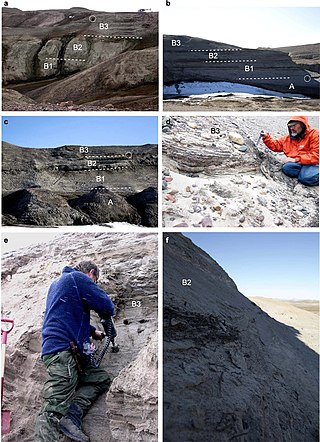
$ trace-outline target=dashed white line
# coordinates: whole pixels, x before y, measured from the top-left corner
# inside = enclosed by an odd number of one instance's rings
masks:
[[[237,79],[240,80],[286,80],[291,78],[289,77],[241,77]]]
[[[108,159],[117,158],[128,158],[126,154],[121,154],[117,155],[91,155],[85,156],[85,159],[104,158],[110,158]]]
[[[247,62],[255,62],[258,60],[253,60],[247,59],[249,60],[205,60],[206,63],[235,63],[240,62],[238,63]]]
[[[86,34],[85,34],[81,36],[84,36],[82,37],[97,38],[101,38],[118,39],[135,39],[142,40],[143,38],[144,37],[136,36],[120,36],[104,35]]]
[[[69,58],[58,58],[50,57],[46,57],[45,60],[63,61],[75,61],[84,62],[87,60],[85,59]]]
[[[94,187],[89,190],[93,191],[91,190],[97,190],[101,191],[106,190],[132,190],[132,187],[131,186],[117,187],[109,187],[107,186],[103,188],[98,187]]]
[[[84,172],[86,173],[94,171],[104,171],[113,170],[117,171],[130,168],[127,166],[117,166],[113,167],[104,167],[96,168],[84,169],[77,171],[80,173]],[[61,171],[58,166],[55,166],[55,171],[61,172]]]
[[[193,52],[216,52],[220,51],[221,52],[226,51],[230,52],[231,51],[242,51],[242,49],[230,49],[224,48],[226,49],[221,48],[218,48],[214,49],[192,49],[188,51]]]
[[[87,172],[96,171],[100,171],[115,170],[126,169],[129,167],[127,166],[117,166],[113,167],[106,167],[96,168],[84,169],[81,171]]]

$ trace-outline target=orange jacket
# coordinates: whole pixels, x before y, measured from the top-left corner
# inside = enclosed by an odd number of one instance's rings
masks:
[[[306,130],[303,138],[291,139],[289,134],[276,140],[271,137],[269,133],[263,138],[264,144],[273,151],[278,152],[284,152],[286,156],[293,158],[298,162],[305,165],[315,164],[319,164],[319,131],[310,127],[307,116],[292,116],[289,121],[292,120],[299,121],[305,124]]]

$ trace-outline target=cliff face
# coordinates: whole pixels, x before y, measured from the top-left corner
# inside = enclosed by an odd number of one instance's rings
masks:
[[[157,225],[156,213],[157,205],[157,145],[129,146],[63,146],[55,148],[38,149],[22,147],[3,142],[2,188],[3,192],[3,210],[6,224],[63,225],[102,223],[115,221],[152,226]],[[152,197],[150,201],[145,201],[145,192],[152,188]],[[130,197],[136,197],[131,205],[127,200]],[[96,181],[99,176],[103,177],[103,181]],[[135,203],[138,197],[141,205]],[[149,211],[153,212],[146,215],[145,211]]]
[[[185,441],[214,440],[220,442],[234,440],[245,442],[268,440],[291,441],[306,440],[315,442],[318,437],[318,355],[297,339],[297,330],[277,322],[241,294],[234,283],[217,263],[188,239],[179,234],[168,233],[163,236],[169,238],[168,243],[164,242],[164,441]]]
[[[93,106],[98,110],[108,105],[111,109],[121,108],[157,110],[157,76],[158,17],[157,13],[110,13],[77,8],[66,10],[30,11],[26,12],[10,8],[3,8],[3,80],[6,87],[15,89],[39,104],[39,110],[47,110],[40,107],[48,103],[59,105],[66,102],[70,105]],[[19,110],[19,101],[15,105]],[[4,110],[7,101],[5,97]]]
[[[85,431],[89,434],[91,442],[101,442],[101,434],[106,441],[124,441],[123,435],[127,435],[128,440],[157,440],[157,341],[155,337],[157,329],[157,234],[118,234],[98,233],[96,234],[64,234],[51,241],[4,254],[2,262],[2,316],[15,319],[15,327],[8,337],[4,404],[12,411],[11,432],[2,439],[6,442],[32,442],[36,412],[40,409],[42,385],[46,377],[45,368],[40,358],[41,346],[41,329],[47,291],[51,282],[58,277],[64,265],[75,265],[83,259],[93,260],[101,270],[100,286],[114,299],[116,309],[115,326],[118,332],[117,343],[120,349],[119,353],[107,353],[101,365],[114,377],[114,384],[108,396],[103,395],[92,408],[84,422]],[[102,330],[98,317],[92,312],[92,324]]]
[[[248,49],[188,36],[166,35],[164,39],[164,84],[169,85],[184,82],[223,82],[236,83],[253,86],[283,93],[301,94],[313,98],[319,99],[319,83],[311,77],[310,73],[297,64],[284,52],[268,49]],[[172,45],[172,40],[180,40],[180,46]],[[290,87],[292,82],[294,88]]]

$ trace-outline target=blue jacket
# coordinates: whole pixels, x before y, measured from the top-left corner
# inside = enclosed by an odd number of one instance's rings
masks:
[[[57,352],[70,349],[70,342],[73,341],[78,347],[80,353],[83,353],[83,345],[89,342],[89,338],[91,333],[94,328],[90,326],[90,309],[96,311],[101,318],[108,318],[114,315],[114,305],[105,292],[100,288],[84,273],[67,266],[63,270],[61,276],[51,284],[47,295],[46,308],[42,332],[42,355],[53,354]]]

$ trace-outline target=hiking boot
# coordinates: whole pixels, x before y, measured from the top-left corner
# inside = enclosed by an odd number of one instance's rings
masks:
[[[79,442],[90,442],[90,440],[88,436],[79,428],[72,422],[72,420],[67,417],[63,417],[60,421],[60,431],[65,435],[71,439],[71,440]]]

